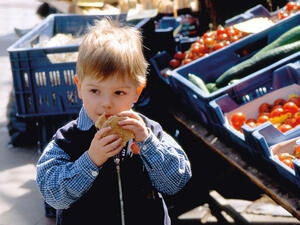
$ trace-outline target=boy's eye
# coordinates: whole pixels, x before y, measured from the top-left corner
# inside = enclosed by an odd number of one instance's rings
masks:
[[[94,94],[96,94],[100,92],[96,89],[91,89],[90,92]]]
[[[115,91],[115,94],[118,95],[124,95],[126,93],[123,91]]]

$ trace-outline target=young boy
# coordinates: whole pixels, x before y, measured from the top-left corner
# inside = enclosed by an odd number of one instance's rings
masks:
[[[177,143],[169,135],[164,132],[158,123],[132,110],[132,106],[138,99],[146,80],[147,64],[143,55],[141,35],[137,29],[127,26],[122,27],[107,19],[102,19],[86,34],[80,46],[75,81],[80,99],[82,99],[83,105],[78,118],[59,129],[45,149],[37,164],[37,182],[43,197],[48,204],[57,209],[57,224],[62,225],[104,224],[115,225],[121,224],[123,214],[127,225],[148,225],[170,224],[170,219],[161,193],[171,195],[181,190],[191,177],[191,170],[189,161],[185,153]],[[134,138],[125,146],[121,145],[122,139],[116,135],[107,135],[112,128],[108,127],[97,130],[94,125],[101,114],[108,116],[116,115],[127,118],[118,124],[124,129],[133,132]],[[120,157],[120,171],[123,200],[123,207],[120,206],[120,196],[117,169],[113,158]],[[132,154],[138,149],[138,154]]]

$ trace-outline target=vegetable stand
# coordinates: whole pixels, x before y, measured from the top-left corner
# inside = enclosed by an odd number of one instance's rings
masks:
[[[221,139],[213,134],[201,124],[195,115],[190,112],[184,111],[184,107],[179,107],[178,102],[176,107],[170,105],[170,111],[176,120],[185,126],[186,129],[190,131],[207,146],[209,150],[213,151],[222,157],[229,164],[235,169],[242,173],[245,176],[253,183],[280,205],[283,207],[299,220],[300,220],[300,194],[294,186],[279,178],[273,170],[264,168],[264,166],[253,162],[249,156],[248,158],[247,152],[242,152],[234,146],[228,143],[223,139]]]

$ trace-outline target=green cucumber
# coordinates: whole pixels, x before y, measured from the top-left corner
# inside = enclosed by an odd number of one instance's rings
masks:
[[[236,79],[240,79],[254,72],[267,66],[296,52],[300,51],[300,41],[297,41],[292,43],[281,46],[274,49],[271,49],[259,55],[255,55],[248,59],[230,68],[223,73],[216,81],[216,85],[218,88],[226,86],[230,81]]]
[[[234,79],[232,80],[228,83],[229,85],[237,83],[241,80],[239,79]]]
[[[281,35],[276,39],[272,42],[267,45],[256,53],[255,55],[259,55],[271,49],[273,49],[277,47],[292,43],[296,41],[300,40],[300,25],[299,25],[290,29]]]
[[[209,94],[209,93],[208,89],[207,89],[204,81],[199,77],[191,73],[188,74],[188,79],[194,84],[198,87],[203,91],[208,94]]]

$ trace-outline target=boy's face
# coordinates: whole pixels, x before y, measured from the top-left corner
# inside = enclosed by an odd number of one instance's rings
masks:
[[[113,76],[104,80],[99,81],[99,80],[92,76],[86,76],[81,82],[76,79],[75,80],[77,87],[79,98],[82,99],[85,110],[89,117],[95,122],[98,118],[98,117],[104,113],[108,116],[114,115],[118,113],[123,111],[130,110],[132,106],[138,99],[139,95],[137,92],[137,87],[134,82],[130,80],[126,77],[123,79],[118,79],[117,76]]]

